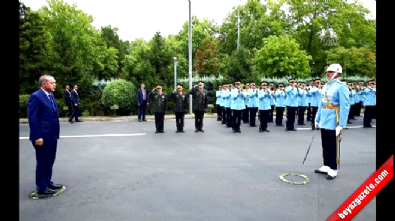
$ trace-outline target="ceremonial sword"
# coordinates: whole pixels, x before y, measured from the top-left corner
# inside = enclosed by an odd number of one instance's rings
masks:
[[[312,145],[313,141],[315,137],[315,134],[317,130],[317,128],[315,128],[312,139],[309,146],[303,161],[303,165],[306,159],[310,149]]]

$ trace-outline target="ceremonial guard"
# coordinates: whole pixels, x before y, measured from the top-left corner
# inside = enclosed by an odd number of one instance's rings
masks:
[[[278,87],[275,93],[276,103],[276,121],[275,119],[276,126],[283,126],[283,115],[285,107],[286,94],[284,86],[284,84],[279,82]]]
[[[289,85],[286,89],[286,97],[285,104],[287,108],[287,116],[286,127],[286,131],[296,131],[296,129],[294,125],[295,123],[295,119],[296,111],[298,106],[297,99],[298,89],[294,86],[296,86],[296,83],[294,79],[290,79],[289,81]]]
[[[373,80],[371,80],[367,82],[367,85],[365,89],[362,93],[363,99],[364,112],[363,121],[363,127],[366,128],[370,128],[372,127],[371,122],[373,118],[375,105],[376,105],[376,91],[374,87],[373,89]]]
[[[226,100],[225,100],[226,118],[226,127],[228,128],[232,126],[232,112],[231,105],[232,101],[231,96],[232,85],[228,83],[227,90],[224,90],[224,96]]]
[[[217,121],[222,121],[222,113],[221,106],[220,104],[222,99],[221,98],[222,85],[220,85],[219,88],[220,89],[216,91],[216,103],[217,117]]]
[[[318,79],[315,79],[313,87],[311,87],[310,92],[311,96],[312,94],[311,101],[311,122],[312,130],[315,130],[315,119],[318,108],[318,104],[321,100],[319,89],[320,85],[320,79],[316,78]]]
[[[249,124],[249,115],[248,102],[249,98],[248,93],[250,86],[250,85],[251,84],[247,83],[246,82],[245,87],[243,90],[244,98],[245,108],[242,113],[242,117],[243,123],[247,124],[248,122]]]
[[[347,122],[348,124],[352,124],[352,122],[350,122],[350,118],[351,119],[355,120],[354,115],[355,109],[354,111],[355,105],[355,93],[353,87],[353,83],[348,83],[349,95],[349,99],[350,109]]]
[[[166,93],[162,92],[162,85],[158,84],[157,87],[152,90],[149,94],[149,97],[150,95],[152,101],[154,102],[152,112],[154,113],[156,129],[155,134],[158,133],[164,133],[164,117],[168,107],[168,98]]]
[[[261,84],[261,88],[258,93],[258,101],[259,119],[260,121],[259,132],[264,132],[262,131],[271,132],[267,129],[268,125],[267,127],[268,118],[270,113],[271,108],[270,105],[270,101],[271,97],[270,90],[267,86],[267,82],[262,82]]]
[[[358,82],[357,86],[356,87],[356,100],[355,98],[356,103],[355,112],[355,116],[360,116],[358,117],[362,116],[360,115],[362,107],[362,102],[363,96],[362,98],[362,93],[364,89],[364,82]]]
[[[271,96],[270,97],[270,104],[271,108],[269,112],[268,122],[269,122],[273,123],[274,121],[274,117],[273,115],[275,107],[275,91],[276,89],[274,85],[274,82],[271,82],[269,85],[269,91]]]
[[[188,97],[184,91],[183,90],[183,85],[179,84],[175,90],[170,94],[171,100],[172,98],[175,102],[174,111],[176,119],[176,129],[177,127],[176,133],[184,133],[184,123],[185,111],[187,110],[188,104]]]
[[[299,87],[298,92],[298,125],[305,125],[304,120],[304,115],[307,105],[307,89],[305,83],[302,82]]]
[[[226,94],[228,90],[228,86],[227,84],[223,84],[222,87],[222,91],[221,89],[220,94],[221,98],[220,96],[221,101],[220,104],[222,115],[221,113],[222,124],[226,124],[227,117],[226,112],[225,104],[226,100],[225,94]]]
[[[343,128],[345,128],[347,124],[347,119],[350,108],[349,101],[349,91],[346,84],[339,81],[338,78],[342,71],[342,67],[338,64],[331,64],[327,70],[327,74],[328,82],[322,90],[322,96],[316,116],[315,121],[315,126],[321,128],[321,134],[323,157],[323,166],[314,171],[317,173],[327,174],[327,179],[334,179],[337,175],[338,165],[340,161],[340,142],[342,138],[342,134]]]
[[[314,85],[314,80],[310,80],[309,82],[309,86],[307,86],[307,91],[308,93],[306,95],[308,104],[307,108],[307,112],[306,121],[311,121],[311,106],[312,94],[310,92],[311,89]]]
[[[255,87],[255,83],[253,82],[251,83],[250,84],[250,88],[248,91],[248,98],[249,96],[248,102],[249,118],[249,123],[250,127],[256,127],[256,116],[258,109],[258,89]]]
[[[231,94],[232,99],[231,108],[233,112],[233,115],[232,120],[233,118],[232,125],[232,129],[234,133],[241,133],[240,127],[241,123],[241,118],[242,112],[245,108],[244,99],[244,95],[242,85],[241,87],[240,82],[235,82],[235,87],[236,88],[232,89]]]
[[[203,127],[203,125],[204,113],[207,108],[207,91],[203,88],[204,86],[203,82],[199,82],[197,87],[192,88],[189,92],[192,96],[193,108],[195,116],[195,132],[204,132]]]

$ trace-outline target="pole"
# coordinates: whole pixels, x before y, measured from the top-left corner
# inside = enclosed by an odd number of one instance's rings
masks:
[[[192,27],[191,6],[191,0],[189,0],[189,35],[189,41],[188,39],[189,47],[189,90],[193,89],[192,88],[192,29],[191,25]],[[192,114],[192,96],[190,93],[189,98],[189,114]]]
[[[240,42],[240,11],[238,6],[238,22],[237,20],[238,31],[237,46],[237,51],[239,50]]]
[[[178,58],[174,57],[174,89],[178,88],[177,87],[177,59]]]

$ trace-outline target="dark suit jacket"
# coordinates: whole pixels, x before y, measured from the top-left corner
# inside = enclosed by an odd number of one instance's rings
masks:
[[[143,104],[143,93],[141,87],[139,90],[138,88],[137,97],[137,102],[141,104],[142,102]],[[146,94],[146,102],[149,103],[149,98],[148,94],[149,95],[146,89],[144,89]]]
[[[71,92],[67,90],[65,90],[64,95],[64,99],[66,104],[71,104]]]
[[[55,111],[51,101],[42,89],[40,89],[35,92],[29,97],[28,106],[28,121],[30,129],[30,134],[29,139],[33,142],[39,138],[43,138],[44,142],[59,139],[60,130],[59,119],[59,113],[57,105]],[[53,98],[56,104],[54,96]]]
[[[78,104],[79,107],[80,102],[78,92],[76,93],[73,89],[71,92],[71,98],[73,106],[75,106],[75,104]]]

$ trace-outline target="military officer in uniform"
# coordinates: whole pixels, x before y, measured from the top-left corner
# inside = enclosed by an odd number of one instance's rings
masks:
[[[309,82],[309,86],[307,87],[307,91],[308,93],[306,94],[307,98],[308,105],[307,108],[307,112],[306,121],[311,121],[311,102],[312,94],[310,93],[309,92],[311,88],[312,88],[314,84],[314,80],[310,80]]]
[[[276,121],[275,119],[276,126],[283,126],[283,115],[285,107],[286,94],[285,90],[284,85],[283,83],[278,83],[278,87],[275,93],[276,103]]]
[[[294,125],[295,123],[295,119],[297,107],[298,107],[297,98],[298,89],[296,87],[296,83],[294,79],[289,79],[289,85],[286,89],[286,97],[285,104],[287,108],[287,116],[286,127],[286,131],[296,131],[296,129]]]
[[[228,84],[223,84],[222,86],[222,90],[220,92],[220,97],[221,101],[220,103],[221,111],[221,115],[222,123],[220,124],[226,124],[226,118],[227,120],[226,111],[225,105],[226,99],[225,95],[228,90]]]
[[[195,117],[195,132],[204,132],[203,127],[203,125],[204,113],[207,108],[207,92],[204,88],[204,83],[199,81],[198,85],[191,89],[188,93],[192,95],[192,101],[193,109]]]
[[[233,112],[232,121],[232,129],[234,133],[241,133],[240,127],[241,123],[241,115],[245,108],[244,100],[244,96],[243,89],[240,82],[238,81],[236,82],[235,83],[235,88],[232,89],[231,94],[232,103],[231,104],[231,108]]]
[[[258,90],[255,86],[255,83],[253,82],[251,83],[250,84],[250,88],[248,91],[248,105],[247,105],[249,112],[249,123],[250,127],[256,127],[256,114],[258,110]]]
[[[304,120],[304,115],[307,105],[307,90],[306,86],[304,82],[301,82],[301,83],[298,90],[298,125],[305,125]]]
[[[226,111],[226,127],[229,128],[232,126],[232,114],[231,105],[232,101],[231,96],[231,91],[232,85],[228,83],[226,91],[225,89],[223,95],[225,99],[225,104],[224,104]]]
[[[216,103],[217,117],[217,121],[222,121],[222,113],[221,106],[220,104],[222,99],[221,96],[221,91],[223,90],[223,86],[221,84],[219,87],[219,90],[216,91]]]
[[[373,118],[375,109],[374,111],[374,109],[376,104],[376,91],[374,87],[373,86],[373,80],[371,80],[367,82],[367,86],[366,87],[362,93],[364,110],[363,123],[363,127],[366,128],[370,128],[372,127],[371,122]]]
[[[176,129],[177,127],[176,133],[184,133],[184,123],[185,111],[187,110],[188,104],[188,96],[186,96],[186,94],[183,90],[183,85],[179,84],[175,90],[170,94],[170,98],[175,100],[174,113],[175,113],[176,121]]]
[[[272,82],[269,84],[270,98],[270,104],[271,108],[269,112],[268,122],[273,123],[274,121],[274,117],[273,115],[276,103],[275,105],[275,91],[276,89],[274,85],[274,82]]]
[[[320,84],[320,80],[318,77],[316,80],[315,78],[314,84],[309,91],[311,94],[312,95],[311,100],[311,122],[312,130],[314,130],[316,129],[315,124],[315,119],[318,108],[318,104],[321,99],[319,90]]]
[[[243,90],[244,98],[245,108],[242,113],[243,124],[244,123],[246,124],[249,123],[249,115],[248,102],[249,98],[248,94],[250,86],[250,84],[248,83],[246,83],[245,88]]]
[[[162,92],[162,85],[158,84],[157,87],[152,90],[149,94],[149,95],[154,102],[152,111],[154,112],[155,121],[156,129],[155,134],[158,133],[164,133],[164,117],[168,107],[167,108],[168,102],[168,98],[166,93]]]
[[[323,157],[323,166],[314,171],[317,173],[327,174],[326,178],[330,180],[336,178],[338,170],[338,166],[340,159],[340,142],[342,138],[342,130],[346,127],[348,115],[350,110],[349,97],[349,90],[347,84],[343,83],[338,80],[339,76],[342,72],[342,67],[338,64],[331,64],[327,69],[327,76],[328,82],[322,90],[322,96],[316,116],[315,121],[315,126],[320,128],[321,134]]]
[[[261,84],[261,88],[258,93],[258,101],[259,119],[260,121],[259,132],[265,132],[263,131],[270,132],[267,128],[268,127],[267,125],[270,112],[271,108],[270,101],[272,94],[271,96],[270,90],[267,85],[267,82],[262,82]]]

